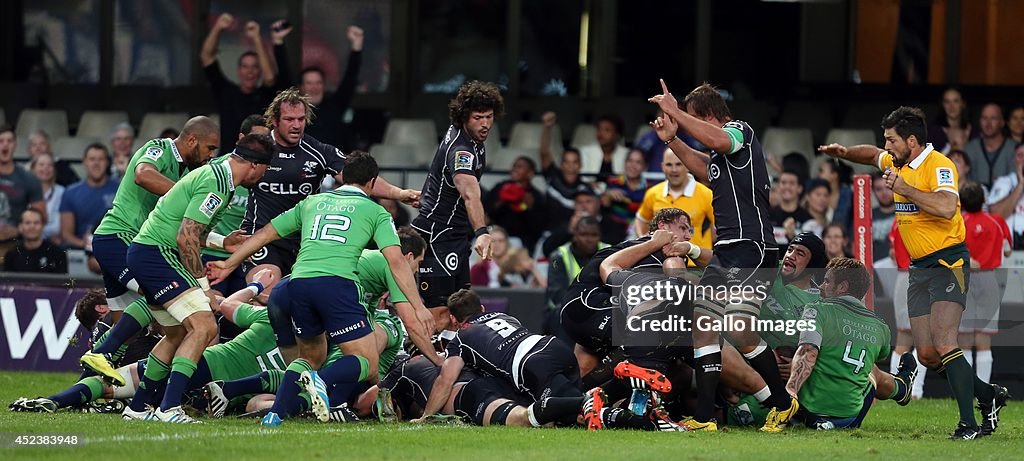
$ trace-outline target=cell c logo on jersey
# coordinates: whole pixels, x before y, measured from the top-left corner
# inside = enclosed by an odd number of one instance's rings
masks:
[[[444,261],[445,265],[449,270],[453,270],[457,269],[459,262],[458,255],[453,252],[446,256]]]
[[[267,256],[268,252],[267,247],[261,247],[254,255],[253,253],[252,259],[257,261],[261,260]]]
[[[717,180],[720,175],[720,170],[718,166],[714,164],[713,164],[709,166],[709,176],[711,180]]]
[[[309,196],[312,192],[312,185],[309,183],[304,183],[299,186],[299,190],[300,194]]]

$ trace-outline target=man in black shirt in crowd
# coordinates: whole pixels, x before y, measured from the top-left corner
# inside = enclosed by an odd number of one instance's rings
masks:
[[[665,114],[652,123],[662,141],[678,156],[697,179],[711,186],[717,238],[713,251],[720,264],[708,266],[699,284],[717,291],[723,288],[767,290],[774,278],[779,256],[768,211],[770,184],[764,153],[753,129],[745,122],[733,119],[724,99],[717,89],[706,83],[697,87],[684,98],[682,109],[662,80],[663,93],[650,98]],[[774,352],[749,326],[759,316],[761,299],[749,295],[741,301],[714,299],[697,299],[693,314],[696,319],[725,321],[726,315],[737,319],[727,338],[768,384],[772,394],[764,404],[776,409],[777,421],[766,421],[765,428],[784,427],[799,408],[797,401],[789,397],[780,378]],[[686,421],[690,430],[717,431],[717,424],[713,419],[715,398],[722,368],[721,331],[699,331],[693,331],[693,341],[697,389],[697,408],[693,419]],[[681,129],[712,150],[710,155],[694,150],[676,137],[677,129]]]
[[[475,239],[474,250],[484,259],[491,259],[491,242],[481,196],[479,179],[486,164],[485,142],[496,117],[502,115],[504,108],[503,99],[496,85],[477,81],[464,83],[449,104],[450,126],[434,157],[422,190],[420,213],[411,224],[429,244],[419,269],[420,294],[433,315],[437,328],[444,329],[449,322],[447,303],[449,296],[461,288],[468,288],[470,283],[469,268],[469,231],[473,230]]]
[[[299,89],[310,98],[314,107],[313,114],[314,123],[307,126],[306,133],[328,144],[344,147],[342,132],[342,124],[345,114],[348,110],[356,90],[361,63],[364,40],[364,31],[356,26],[348,26],[347,36],[351,49],[343,75],[335,92],[325,92],[325,81],[323,69],[316,67],[306,67],[300,72]],[[281,77],[286,77],[282,71]]]
[[[42,238],[42,231],[45,224],[45,218],[41,212],[33,208],[27,208],[22,213],[18,228],[20,236],[17,244],[6,253],[4,260],[4,272],[22,272],[55,273],[66,274],[68,270],[66,253],[63,249]]]
[[[236,26],[236,20],[230,13],[222,13],[217,19],[203,43],[200,56],[201,64],[219,108],[221,133],[221,142],[220,153],[232,152],[237,139],[236,129],[249,114],[262,113],[277,91],[283,88],[286,82],[278,81],[270,60],[263,46],[259,24],[252,20],[245,24],[245,35],[251,40],[255,51],[246,51],[239,57],[237,69],[238,84],[233,83],[226,78],[220,67],[217,57],[218,47],[221,33]],[[284,20],[275,22],[272,26],[271,36],[274,43],[274,57],[279,66],[288,66],[283,39],[292,31],[291,27],[282,27]]]

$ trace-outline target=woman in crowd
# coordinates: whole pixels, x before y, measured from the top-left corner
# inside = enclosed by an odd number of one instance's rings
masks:
[[[56,244],[60,243],[61,234],[60,229],[60,213],[59,208],[65,190],[64,186],[56,183],[55,164],[53,155],[49,153],[40,153],[33,157],[30,163],[30,171],[39,181],[42,187],[43,197],[46,201],[46,211],[47,217],[43,232],[43,238]]]

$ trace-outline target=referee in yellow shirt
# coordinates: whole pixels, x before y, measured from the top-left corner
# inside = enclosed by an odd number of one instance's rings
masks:
[[[836,144],[821,146],[818,150],[831,156],[877,167],[884,171],[883,180],[894,193],[897,225],[912,259],[908,295],[908,307],[914,340],[921,362],[947,379],[959,407],[960,421],[950,438],[954,440],[971,440],[994,432],[998,423],[998,415],[1009,396],[1002,386],[988,384],[976,377],[957,343],[958,328],[964,308],[970,273],[970,257],[964,241],[965,230],[959,204],[957,171],[952,161],[923,141],[927,138],[925,115],[919,108],[900,107],[882,119],[886,150],[869,145],[846,147]],[[978,399],[983,421],[982,427],[978,427],[973,409],[974,396]],[[848,356],[858,357],[859,351],[848,351]]]
[[[713,247],[714,219],[714,211],[712,207],[713,193],[709,188],[695,179],[676,155],[667,147],[662,163],[662,170],[667,180],[653,186],[647,190],[636,215],[635,225],[637,237],[650,234],[650,223],[656,213],[665,208],[678,208],[690,214],[693,231],[693,238],[689,240],[702,248],[709,249]]]

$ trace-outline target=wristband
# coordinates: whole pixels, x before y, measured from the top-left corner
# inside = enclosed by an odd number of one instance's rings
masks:
[[[701,253],[701,248],[691,242],[690,245],[690,249],[687,254],[688,258],[695,261],[700,257]]]
[[[209,291],[211,288],[210,284],[207,277],[203,276],[205,277],[198,278],[197,281],[198,282],[200,287],[205,291]]]
[[[224,247],[225,236],[218,234],[214,232],[209,232],[207,239],[207,247],[215,249],[223,249]]]
[[[677,136],[673,135],[672,137],[662,142],[666,145],[668,145],[670,144],[677,139]]]
[[[485,225],[475,230],[474,236],[475,238],[484,235],[489,234],[488,229]]]
[[[260,294],[264,290],[264,286],[258,281],[254,281],[247,284],[246,289],[254,292],[252,296],[256,296]]]

